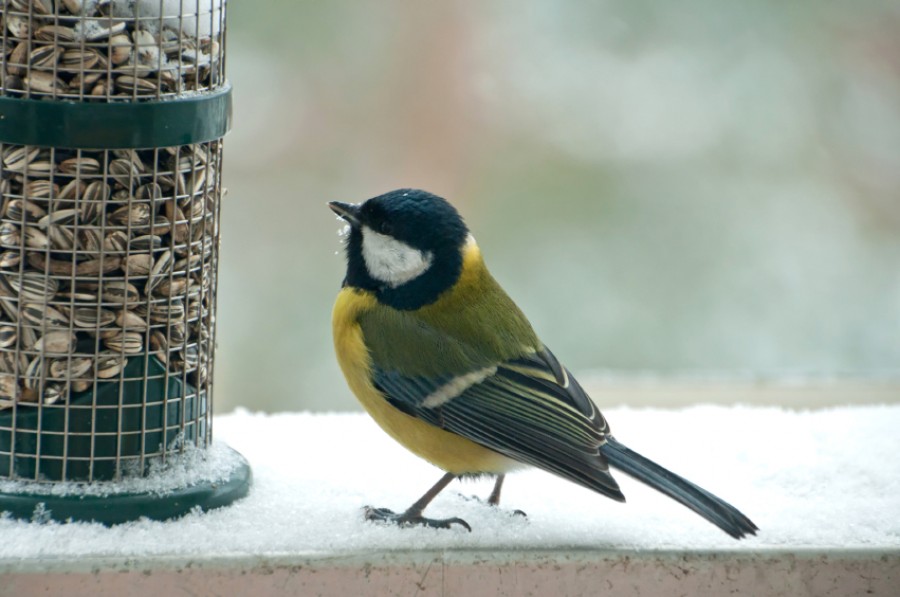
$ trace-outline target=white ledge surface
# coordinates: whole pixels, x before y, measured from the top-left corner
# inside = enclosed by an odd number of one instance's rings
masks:
[[[451,485],[426,512],[433,517],[461,516],[473,526],[472,534],[463,530],[401,529],[362,522],[360,508],[367,504],[402,510],[420,496],[442,473],[399,448],[363,414],[254,414],[243,410],[215,418],[216,436],[248,457],[256,476],[250,497],[229,508],[163,523],[144,520],[109,528],[94,524],[36,524],[0,518],[0,596],[65,586],[72,594],[97,594],[98,586],[112,591],[126,579],[156,579],[156,589],[177,581],[209,594],[224,593],[243,579],[262,589],[272,583],[300,592],[363,586],[405,593],[439,594],[482,577],[489,594],[541,594],[540,588],[570,586],[572,595],[589,589],[578,582],[609,580],[625,594],[643,594],[677,577],[678,588],[701,593],[739,585],[758,589],[779,577],[778,591],[760,590],[757,594],[795,594],[817,589],[807,594],[877,594],[900,585],[900,405],[847,407],[801,412],[765,407],[696,406],[678,410],[613,408],[604,410],[617,437],[626,444],[735,504],[760,526],[759,536],[736,542],[688,510],[620,474],[616,475],[629,502],[621,505],[537,470],[524,471],[508,478],[500,511],[466,498],[472,494],[486,496],[492,484],[488,479]],[[528,519],[509,514],[514,508],[526,511]]]

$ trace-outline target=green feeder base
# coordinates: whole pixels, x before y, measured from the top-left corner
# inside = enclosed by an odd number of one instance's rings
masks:
[[[226,468],[204,476],[201,462],[182,462],[186,467],[197,466],[192,481],[160,482],[160,486],[128,485],[129,476],[120,470],[124,465],[144,462],[145,470],[135,472],[142,483],[151,472],[151,464],[163,450],[170,460],[184,457],[175,447],[180,441],[189,446],[208,433],[208,397],[174,375],[167,375],[165,366],[155,356],[131,358],[123,373],[123,381],[98,382],[93,390],[73,395],[67,404],[38,407],[21,406],[0,413],[0,511],[21,519],[94,521],[112,525],[144,518],[163,520],[181,516],[196,508],[206,510],[224,506],[248,494],[252,476],[250,467],[240,454],[222,445],[203,449],[222,449]],[[127,484],[116,488],[117,478]]]
[[[120,477],[122,463],[141,459],[142,455],[168,451],[179,441],[192,443],[207,435],[207,396],[173,375],[166,375],[166,367],[154,356],[146,358],[132,357],[123,371],[124,381],[98,382],[94,389],[72,396],[67,404],[44,406],[41,410],[31,405],[0,411],[0,478],[49,481],[111,481]]]
[[[236,465],[227,478],[216,482],[205,482],[165,491],[154,491],[143,493],[116,493],[108,495],[79,495],[75,492],[64,495],[48,493],[0,493],[0,512],[8,511],[13,518],[40,521],[54,520],[62,522],[69,521],[97,522],[112,525],[147,518],[154,520],[166,520],[182,516],[197,508],[205,511],[229,505],[248,494],[252,479],[251,468],[245,459],[231,448],[227,448],[233,455]]]

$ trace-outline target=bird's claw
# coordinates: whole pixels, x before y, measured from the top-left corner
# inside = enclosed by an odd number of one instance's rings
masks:
[[[444,519],[432,519],[423,517],[420,513],[414,513],[406,512],[399,514],[387,508],[375,508],[367,505],[363,510],[365,520],[375,522],[394,524],[403,527],[414,526],[419,525],[431,528],[448,529],[452,528],[452,524],[457,524],[463,527],[470,532],[472,531],[471,526],[463,519],[456,517]]]

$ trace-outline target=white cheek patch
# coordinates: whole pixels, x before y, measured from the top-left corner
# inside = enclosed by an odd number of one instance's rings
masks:
[[[368,272],[373,278],[395,288],[416,278],[428,270],[431,265],[433,257],[432,253],[421,251],[392,237],[378,233],[366,226],[362,226],[362,253]]]

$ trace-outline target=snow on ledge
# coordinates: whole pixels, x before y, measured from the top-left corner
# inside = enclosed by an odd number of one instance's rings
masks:
[[[474,530],[401,529],[362,522],[361,507],[368,504],[402,511],[437,480],[442,473],[401,449],[364,414],[255,414],[243,410],[215,417],[215,436],[246,456],[254,471],[252,494],[232,507],[167,522],[143,520],[108,528],[92,523],[28,523],[0,517],[0,563],[20,560],[140,557],[190,558],[433,550],[649,550],[728,551],[846,549],[900,549],[900,405],[837,408],[799,413],[778,408],[698,406],[677,410],[615,408],[604,411],[619,440],[735,504],[760,526],[759,536],[737,542],[686,509],[620,474],[616,475],[629,502],[622,505],[534,469],[508,477],[500,511],[468,498],[473,493],[485,498],[491,489],[490,479],[451,484],[425,512],[434,517],[461,516]],[[528,513],[527,519],[509,514],[517,508]]]

